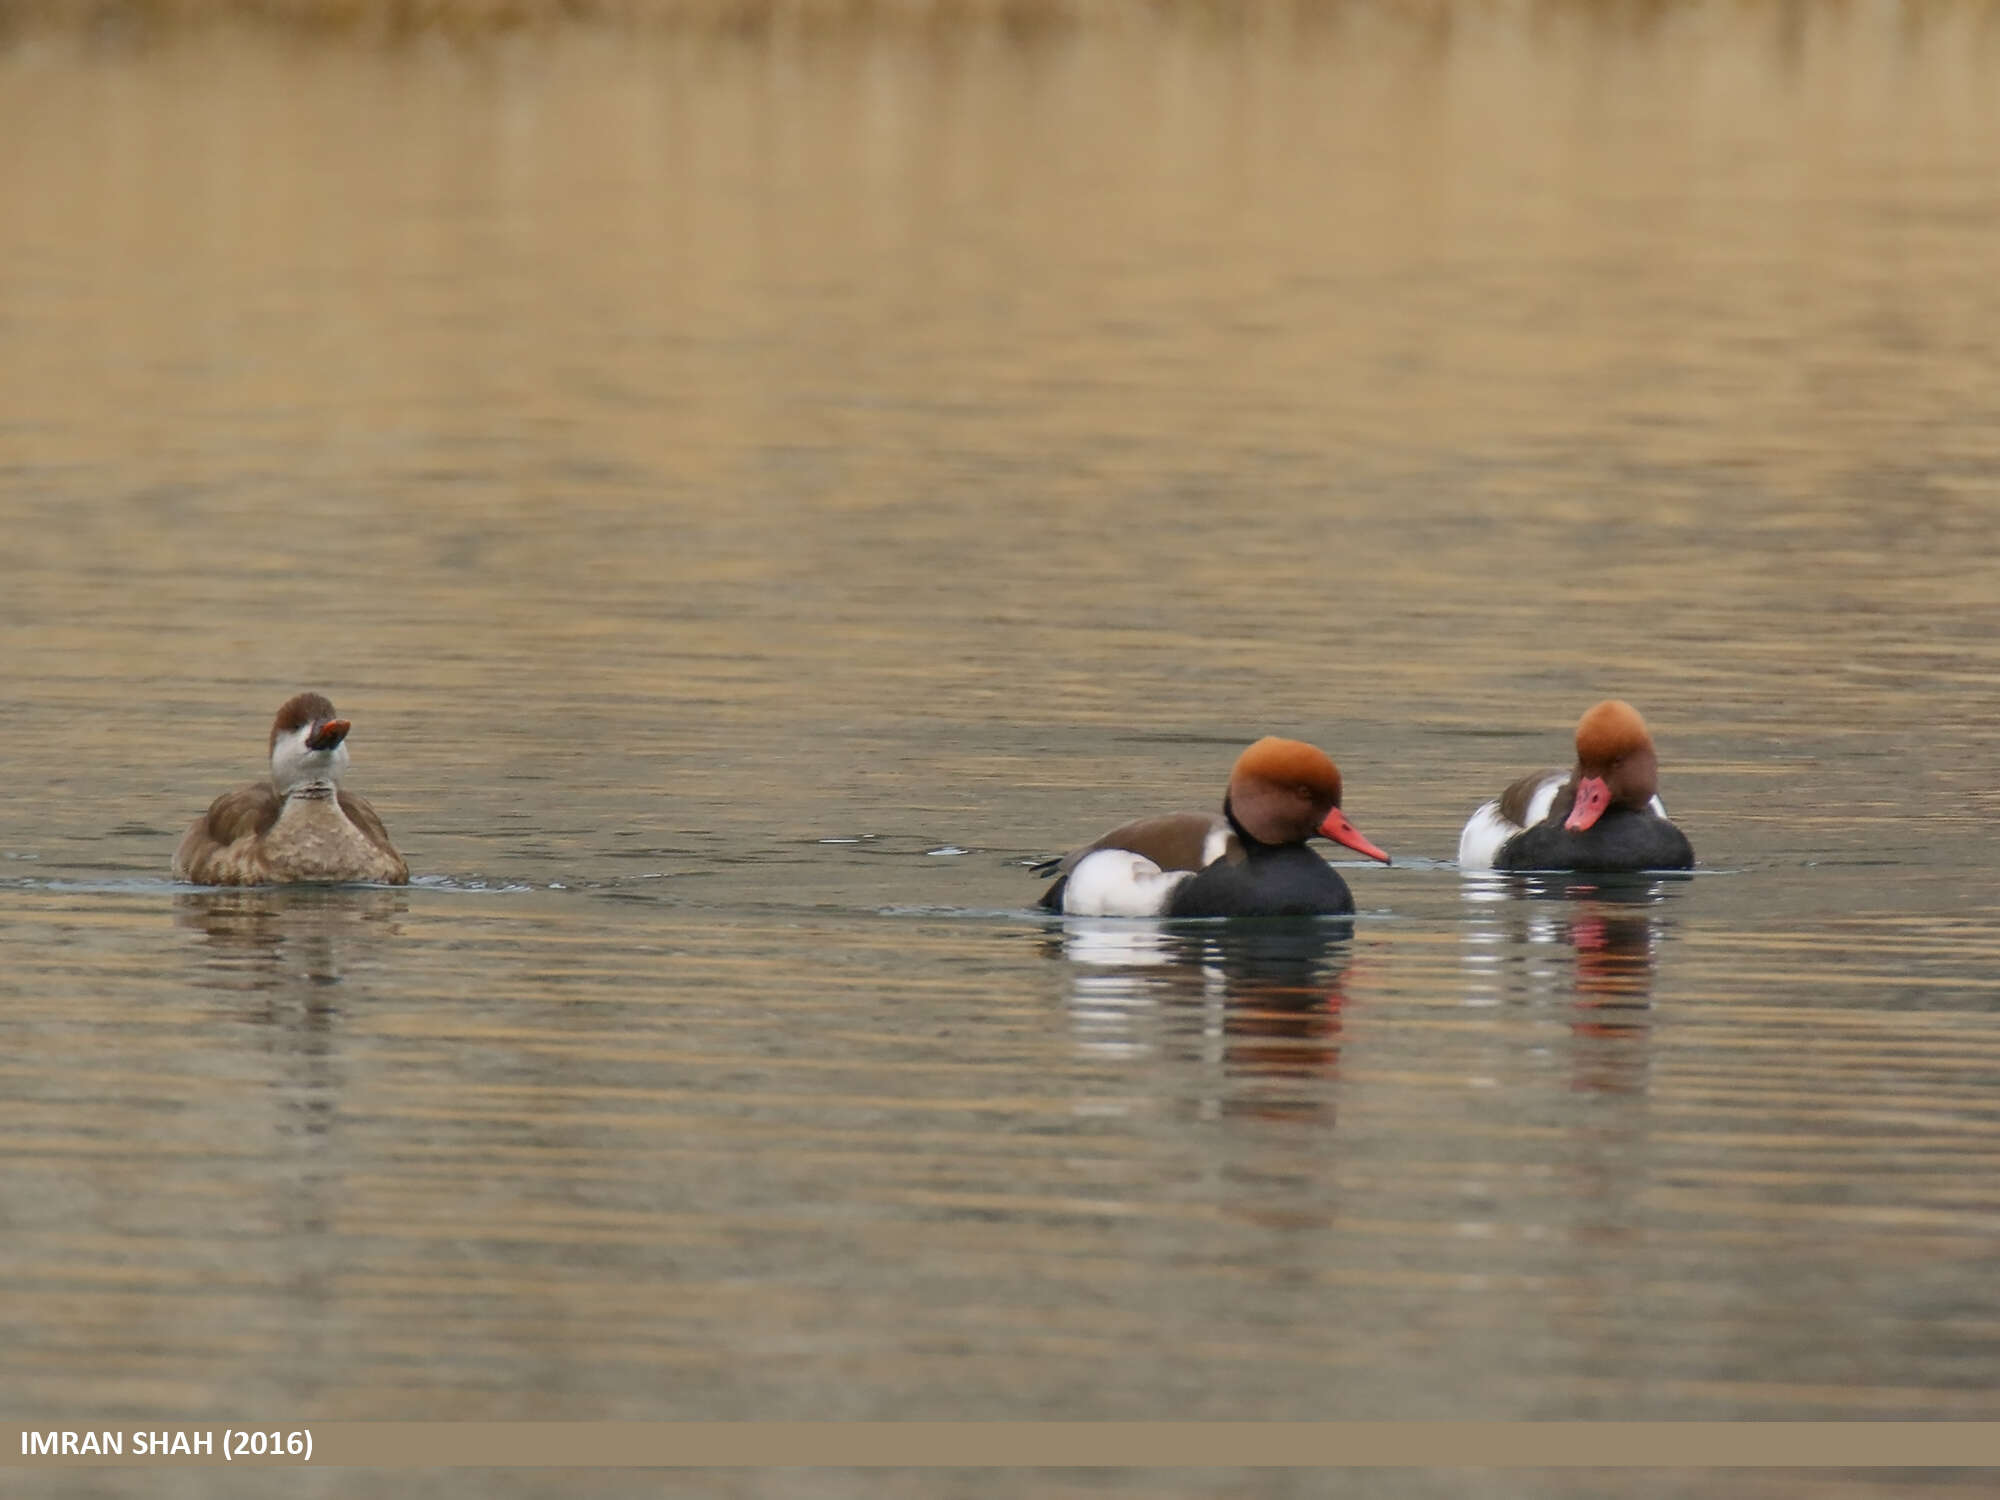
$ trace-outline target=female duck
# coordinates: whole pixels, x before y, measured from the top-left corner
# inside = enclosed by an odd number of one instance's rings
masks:
[[[364,799],[337,787],[350,759],[345,742],[351,726],[322,694],[302,693],[285,702],[274,719],[269,744],[271,779],[221,795],[187,831],[173,859],[173,878],[202,884],[243,885],[289,882],[345,882],[408,883],[408,866],[393,847],[381,819]]]

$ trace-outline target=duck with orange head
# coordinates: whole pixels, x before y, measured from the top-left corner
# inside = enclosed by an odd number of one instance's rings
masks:
[[[1462,871],[1552,870],[1609,873],[1692,868],[1695,859],[1688,839],[1668,818],[1658,795],[1658,754],[1644,720],[1630,704],[1614,699],[1595,704],[1580,720],[1575,735],[1576,763],[1570,771],[1542,770],[1521,778],[1474,812],[1462,831],[1457,861]]]
[[[1078,916],[1215,917],[1342,915],[1354,912],[1353,896],[1339,873],[1305,843],[1322,836],[1386,864],[1390,858],[1356,829],[1341,810],[1342,782],[1338,768],[1325,753],[1304,742],[1267,737],[1248,747],[1235,762],[1220,814],[1186,812],[1147,817],[1127,823],[1061,858],[1036,867],[1039,873],[1057,876],[1039,903],[1045,909]]]

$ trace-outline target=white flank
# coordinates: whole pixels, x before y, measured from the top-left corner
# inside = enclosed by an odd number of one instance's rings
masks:
[[[1512,837],[1546,818],[1566,777],[1565,773],[1555,773],[1543,779],[1530,800],[1526,824],[1515,824],[1500,813],[1498,799],[1483,803],[1473,814],[1462,831],[1458,854],[1458,866],[1465,874],[1492,870],[1499,850]]]
[[[1477,873],[1491,870],[1498,852],[1507,839],[1520,831],[1519,827],[1500,815],[1498,800],[1493,800],[1482,805],[1474,812],[1462,831],[1456,860],[1462,873]]]
[[[1069,875],[1063,894],[1063,909],[1066,915],[1091,916],[1155,917],[1163,914],[1174,890],[1192,875],[1187,871],[1163,872],[1155,862],[1128,851],[1105,848],[1086,856]]]
[[[1540,783],[1530,801],[1527,813],[1527,820],[1523,827],[1533,827],[1547,818],[1558,794],[1567,779],[1566,773],[1552,773]]]

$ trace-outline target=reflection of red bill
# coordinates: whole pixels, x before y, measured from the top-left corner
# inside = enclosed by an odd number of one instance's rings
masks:
[[[1574,804],[1564,826],[1568,831],[1581,831],[1590,829],[1607,809],[1610,803],[1609,788],[1604,778],[1592,776],[1579,779]]]
[[[1338,807],[1330,811],[1318,830],[1320,835],[1385,864],[1391,863],[1390,856],[1369,840],[1354,827]]]
[[[1647,1024],[1643,1018],[1652,977],[1652,956],[1646,927],[1607,919],[1597,912],[1580,912],[1570,923],[1569,935],[1576,952],[1579,1007],[1598,1014],[1599,1020],[1579,1024],[1579,1030],[1592,1035],[1629,1034],[1632,1028]],[[1640,1016],[1617,1017],[1616,1011],[1638,1011]]]

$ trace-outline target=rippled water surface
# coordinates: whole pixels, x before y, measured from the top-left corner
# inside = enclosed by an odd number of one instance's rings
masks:
[[[111,1420],[280,1413],[332,1418],[1990,1418],[2000,1353],[2000,894],[1990,829],[2000,780],[2000,38],[1981,6],[1613,8],[1556,4],[1233,24],[554,35],[453,46],[289,42],[224,34],[109,51],[20,39],[0,57],[0,946],[0,1252],[7,1405]],[[1139,812],[1215,804],[1236,749],[1266,731],[1314,739],[1341,761],[1352,818],[1399,863],[1350,867],[1355,923],[1255,928],[1045,920],[1025,864]],[[210,796],[257,773],[271,710],[312,686],[353,719],[354,769],[419,876],[408,890],[195,891],[164,879],[175,838]],[[1520,772],[1562,760],[1580,709],[1613,692],[1641,705],[1661,742],[1664,796],[1702,859],[1693,879],[1606,885],[1463,880],[1450,863],[1464,814]]]

